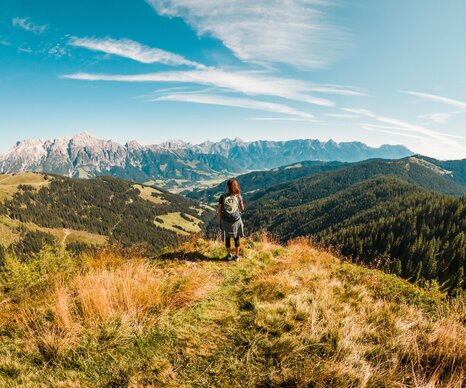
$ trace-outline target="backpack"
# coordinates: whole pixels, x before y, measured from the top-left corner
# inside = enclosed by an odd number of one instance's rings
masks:
[[[241,217],[239,206],[239,201],[236,195],[224,195],[222,202],[223,205],[222,210],[222,218],[226,221],[232,223],[238,221]]]

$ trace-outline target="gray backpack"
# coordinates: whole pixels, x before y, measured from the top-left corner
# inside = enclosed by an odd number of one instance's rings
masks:
[[[237,196],[233,195],[225,195],[222,202],[223,206],[222,211],[222,218],[226,221],[232,223],[238,221],[241,217],[239,205],[239,200]]]

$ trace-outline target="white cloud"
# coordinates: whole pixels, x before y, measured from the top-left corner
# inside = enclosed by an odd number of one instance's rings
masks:
[[[128,39],[115,39],[107,38],[103,39],[87,38],[82,38],[72,37],[68,43],[73,46],[85,48],[94,51],[102,52],[108,54],[115,55],[131,59],[145,64],[160,63],[168,65],[173,65],[177,66],[182,65],[190,66],[198,68],[204,68],[205,66],[187,59],[181,56],[161,49],[149,47]]]
[[[360,88],[355,87],[351,86],[331,85],[321,85],[310,88],[310,91],[336,95],[349,96],[366,96],[366,93]]]
[[[396,126],[386,125],[381,125],[366,123],[359,124],[359,128],[372,132],[395,135],[398,140],[400,136],[406,138],[406,141],[402,142],[412,150],[418,153],[441,159],[460,159],[465,157],[466,148],[456,143],[443,143],[440,147],[437,139],[427,136],[421,136],[418,134],[412,132],[408,132]]]
[[[229,97],[221,95],[205,94],[188,94],[181,93],[175,94],[161,96],[149,101],[173,101],[194,103],[226,106],[258,110],[280,113],[297,116],[303,118],[313,118],[312,114],[298,110],[283,104],[240,98]]]
[[[308,93],[311,88],[306,82],[294,79],[276,77],[260,72],[234,71],[229,72],[218,69],[209,68],[201,70],[163,72],[131,75],[120,75],[77,73],[64,76],[65,78],[92,81],[148,82],[159,82],[188,83],[215,87],[241,93],[248,95],[265,95],[295,100],[311,104],[330,107],[335,105],[334,101],[313,96]]]
[[[246,120],[257,121],[303,121],[320,122],[319,120],[309,119],[311,118],[287,117],[250,117]]]
[[[200,36],[212,36],[222,41],[225,47],[231,50],[233,54],[244,62],[259,63],[281,63],[303,68],[322,68],[344,55],[350,45],[349,34],[331,23],[324,9],[334,2],[326,0],[224,0],[220,1],[206,0],[146,0],[160,15],[183,18]]]
[[[412,135],[416,135],[418,140],[426,141],[426,138],[434,139],[437,146],[439,141],[450,148],[455,150],[463,154],[466,152],[466,146],[452,139],[466,139],[466,137],[452,135],[439,132],[430,129],[422,126],[410,123],[394,118],[382,116],[365,109],[347,108],[342,108],[342,110],[353,114],[370,118],[381,123],[390,125],[392,130],[396,129],[397,131]]]
[[[356,118],[358,116],[353,114],[337,113],[327,113],[329,114],[324,114],[324,116],[329,117],[335,118],[348,119]]]
[[[66,49],[60,44],[56,44],[51,47],[47,49],[47,54],[56,58],[59,59],[65,56],[69,55]]]
[[[12,19],[12,26],[17,27],[29,32],[35,33],[36,34],[40,34],[44,32],[48,27],[48,25],[38,25],[31,22],[29,17],[23,18],[16,17]]]
[[[3,46],[9,46],[12,44],[9,41],[0,37],[0,45]]]
[[[362,123],[358,126],[363,129],[375,132],[378,132],[392,134],[399,136],[402,136],[417,139],[420,137],[411,133],[404,132],[397,127],[389,126],[378,125],[366,123]]]
[[[452,115],[453,114],[447,113],[431,113],[427,114],[419,115],[418,118],[428,120],[438,124],[443,124],[447,122]]]
[[[463,109],[466,109],[466,102],[464,102],[457,100],[437,95],[425,93],[410,91],[400,91],[403,93],[432,101],[441,103],[456,107]]]
[[[20,46],[17,49],[18,52],[21,53],[28,53],[28,54],[32,53],[32,49],[28,46],[24,44]]]

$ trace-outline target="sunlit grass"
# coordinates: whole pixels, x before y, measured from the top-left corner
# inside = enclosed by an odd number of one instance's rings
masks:
[[[279,246],[263,234],[243,243],[243,260],[238,263],[220,261],[226,252],[219,241],[192,240],[173,252],[167,252],[158,259],[149,260],[137,252],[108,247],[76,258],[62,250],[47,249],[26,263],[10,256],[5,263],[1,279],[0,316],[0,384],[35,386],[227,386],[418,387],[462,387],[465,378],[466,352],[465,306],[463,299],[448,300],[436,290],[424,290],[391,275],[341,262],[330,253],[314,247],[305,239],[293,241],[287,247]]]

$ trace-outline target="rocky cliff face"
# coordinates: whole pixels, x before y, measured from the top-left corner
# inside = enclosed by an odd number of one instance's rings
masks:
[[[133,140],[124,145],[113,141],[97,139],[85,132],[70,138],[60,138],[52,141],[30,140],[19,142],[8,152],[0,158],[0,173],[29,171],[44,172],[71,177],[91,177],[99,175],[110,175],[142,182],[161,179],[195,180],[200,179],[211,179],[228,174],[240,173],[242,169],[236,164],[219,155],[196,152],[192,150],[184,144],[171,142],[153,146],[143,146]]]
[[[206,142],[196,145],[180,141],[170,141],[156,145],[144,146],[133,140],[123,145],[113,141],[97,139],[86,131],[71,138],[60,138],[52,141],[26,140],[19,142],[8,152],[0,158],[0,173],[32,171],[44,172],[71,177],[93,177],[99,175],[109,175],[141,182],[156,180],[192,181],[213,179],[237,174],[246,170],[266,169],[307,160],[357,161],[372,158],[401,158],[412,154],[408,149],[402,146],[385,145],[378,148],[373,148],[359,142],[337,143],[332,141],[324,142],[309,139],[285,141],[263,141],[245,142],[240,139],[225,139],[219,142]]]
[[[262,141],[245,142],[238,139],[233,140],[225,139],[217,143],[208,142],[202,143],[195,147],[201,152],[218,154],[235,161],[242,167],[248,169],[268,169],[307,160],[353,162],[374,158],[393,159],[398,159],[414,154],[404,146],[394,145],[383,145],[377,148],[370,147],[360,142],[351,142],[337,143],[331,140],[326,142],[310,139],[305,139],[285,141]]]

